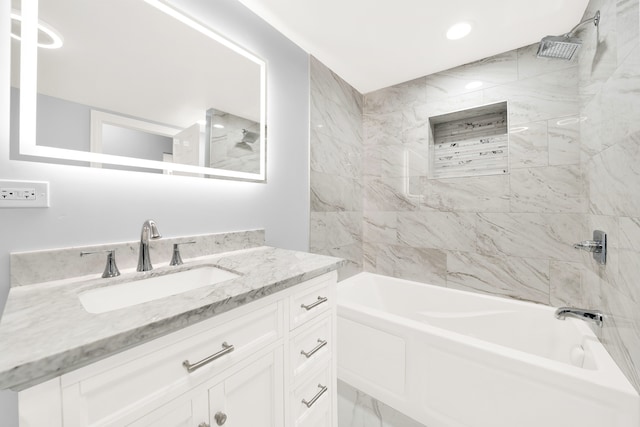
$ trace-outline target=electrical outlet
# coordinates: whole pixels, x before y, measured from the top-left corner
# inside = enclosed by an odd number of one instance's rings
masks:
[[[18,181],[0,180],[0,208],[24,208],[49,207],[49,182],[24,181]]]

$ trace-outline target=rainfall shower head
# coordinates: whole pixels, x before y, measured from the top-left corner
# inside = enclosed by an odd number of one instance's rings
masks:
[[[541,41],[538,48],[537,57],[571,60],[580,47],[582,42],[578,37],[556,36],[546,36]]]
[[[581,39],[574,37],[574,33],[578,30],[578,28],[587,23],[593,22],[597,28],[600,20],[600,11],[597,11],[593,17],[583,21],[578,24],[569,32],[560,36],[546,36],[541,41],[537,53],[537,57],[571,60],[580,47],[582,43]]]

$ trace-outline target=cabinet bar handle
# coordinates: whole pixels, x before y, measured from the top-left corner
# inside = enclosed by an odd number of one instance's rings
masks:
[[[322,389],[311,399],[311,400],[307,402],[306,399],[303,399],[302,402],[304,404],[309,408],[314,405],[319,398],[327,391],[327,386],[324,386],[318,383],[318,387]]]
[[[317,296],[317,301],[313,303],[308,305],[302,304],[301,307],[308,311],[321,304],[328,301],[328,298],[326,297]]]
[[[310,358],[312,356],[323,347],[327,345],[327,341],[326,340],[318,339],[317,341],[319,344],[310,351],[306,352],[302,349],[300,353],[306,357],[306,358]]]
[[[183,361],[183,365],[187,370],[190,373],[219,358],[225,355],[234,351],[235,350],[234,345],[230,345],[226,342],[223,342],[222,345],[223,349],[191,365],[188,360]]]

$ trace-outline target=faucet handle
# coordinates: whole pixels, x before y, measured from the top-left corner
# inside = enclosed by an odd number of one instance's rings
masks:
[[[192,244],[197,243],[194,241],[186,241],[188,242],[174,243],[173,246],[173,251],[172,258],[170,262],[170,266],[173,266],[182,265],[183,263],[179,249],[179,245],[186,244]]]
[[[116,264],[115,255],[115,249],[109,249],[111,250],[89,251],[84,251],[80,253],[80,256],[103,253],[107,253],[107,259],[105,268],[103,273],[101,277],[106,278],[116,277],[121,274]]]

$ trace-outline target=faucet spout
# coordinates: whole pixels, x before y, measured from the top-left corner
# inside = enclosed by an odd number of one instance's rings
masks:
[[[144,222],[142,227],[140,241],[138,265],[137,266],[137,271],[141,272],[145,271],[149,271],[153,269],[150,258],[149,239],[159,239],[161,236],[157,228],[156,222],[150,219]]]
[[[555,314],[555,318],[563,320],[568,317],[584,320],[595,324],[600,327],[604,326],[603,325],[604,317],[602,313],[598,311],[592,310],[575,308],[567,307],[561,307],[556,310]]]

